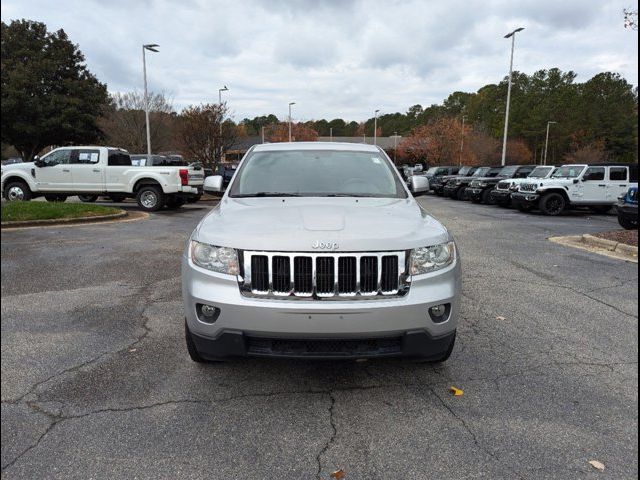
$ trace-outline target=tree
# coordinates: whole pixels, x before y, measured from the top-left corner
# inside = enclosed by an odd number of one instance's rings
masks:
[[[26,20],[16,20],[9,24],[1,23],[1,133],[2,141],[13,145],[28,162],[46,146],[79,143],[91,143],[99,140],[102,135],[97,120],[103,108],[108,102],[106,86],[98,81],[95,76],[88,71],[83,54],[69,39],[63,29],[52,33],[48,32],[45,24]]]
[[[302,123],[292,123],[292,141],[316,141],[319,133],[307,125]],[[271,126],[266,134],[268,141],[273,143],[284,142],[289,142],[289,126],[288,122],[282,122],[278,124]]]
[[[224,121],[228,111],[226,103],[216,104],[202,104],[198,106],[191,106],[184,109],[180,116],[179,123],[179,135],[183,143],[183,150],[189,157],[199,160],[209,167],[215,167],[220,161],[225,151],[229,149],[236,142],[238,135],[238,128],[231,120]]]
[[[111,96],[111,102],[104,115],[100,119],[99,124],[105,135],[108,144],[124,148],[133,153],[147,153],[146,133],[145,104],[144,95],[138,92],[131,92],[122,94],[118,93]],[[163,94],[157,94],[149,93],[149,100],[151,146],[154,151],[174,150],[175,144],[174,133],[177,120],[173,107]]]

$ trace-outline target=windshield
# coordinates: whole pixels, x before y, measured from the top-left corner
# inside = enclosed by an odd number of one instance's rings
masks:
[[[527,178],[545,178],[553,168],[554,167],[536,167],[530,174]]]
[[[579,176],[585,167],[582,165],[578,166],[572,165],[564,166],[560,167],[552,174],[552,178],[575,178]]]
[[[483,177],[490,172],[491,168],[492,167],[483,167],[479,168],[474,172],[473,177]]]
[[[255,152],[248,157],[237,172],[230,191],[230,197],[287,196],[322,197],[333,196],[373,197],[407,198],[407,194],[399,178],[392,169],[388,160],[375,152],[341,151],[320,150],[316,151],[304,150],[286,150],[282,151]]]
[[[509,167],[505,167],[500,170],[498,174],[500,176],[506,177],[509,178],[513,177],[516,173],[519,167],[515,166],[511,166]]]
[[[465,167],[461,167],[458,173],[458,175],[463,176],[467,175],[472,169],[474,167],[470,167],[464,166]]]

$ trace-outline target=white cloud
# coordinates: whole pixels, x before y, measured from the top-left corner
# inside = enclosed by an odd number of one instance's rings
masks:
[[[285,118],[288,101],[295,101],[294,116],[301,119],[324,118],[367,119],[377,107],[384,112],[405,111],[410,105],[438,103],[454,90],[475,91],[487,83],[499,82],[508,71],[509,41],[502,36],[516,26],[527,27],[516,39],[515,69],[529,73],[538,69],[556,67],[577,72],[580,82],[603,70],[615,70],[637,86],[637,33],[623,29],[622,10],[628,3],[573,0],[526,0],[514,3],[505,0],[439,1],[368,1],[272,0],[235,2],[196,0],[99,1],[61,0],[54,5],[45,0],[5,0],[2,9],[2,21],[26,18],[45,22],[51,30],[63,28],[85,54],[90,70],[113,91],[141,90],[141,43],[159,43],[161,52],[148,57],[149,88],[170,94],[177,108],[193,103],[217,101],[217,89],[226,84],[231,90],[224,93],[237,119],[271,113]]]

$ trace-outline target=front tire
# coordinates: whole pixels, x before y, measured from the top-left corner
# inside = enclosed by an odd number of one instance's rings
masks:
[[[467,200],[467,198],[464,187],[462,187],[457,190],[454,198],[458,200]]]
[[[6,183],[3,193],[4,198],[9,202],[20,201],[27,201],[31,200],[33,196],[31,191],[29,187],[25,182],[21,181],[13,181],[7,184]]]
[[[191,360],[197,363],[206,363],[206,361],[198,352],[187,324],[186,319],[185,320],[185,336],[187,351]]]
[[[139,207],[143,210],[149,212],[155,212],[161,209],[165,203],[165,196],[160,186],[152,185],[144,185],[137,191],[136,199]]]
[[[495,205],[495,203],[491,194],[493,192],[489,189],[488,189],[483,192],[482,197],[482,203],[486,204],[487,205]]]
[[[567,206],[567,202],[564,196],[558,193],[550,193],[541,198],[540,203],[540,209],[543,214],[550,216],[557,216],[563,213]]]
[[[92,203],[97,201],[98,197],[97,195],[78,195],[78,197],[82,202],[87,203]]]
[[[638,229],[638,222],[637,220],[635,221],[621,215],[618,215],[618,219],[619,223],[624,229],[629,230],[634,230]]]

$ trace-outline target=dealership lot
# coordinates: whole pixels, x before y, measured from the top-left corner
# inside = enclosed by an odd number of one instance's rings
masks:
[[[427,196],[419,200],[455,234],[464,263],[464,299],[458,341],[451,359],[440,367],[403,361],[321,362],[251,360],[201,366],[189,361],[184,347],[179,258],[188,235],[211,205],[197,204],[178,211],[164,211],[137,222],[2,232],[2,469],[4,478],[72,477],[81,478],[328,478],[332,470],[344,469],[347,479],[396,478],[633,478],[637,471],[637,314],[638,266],[552,243],[546,237],[619,229],[615,216],[574,213],[554,218]],[[606,464],[604,475],[587,464],[592,459]],[[460,398],[448,393],[452,385],[465,391]]]

